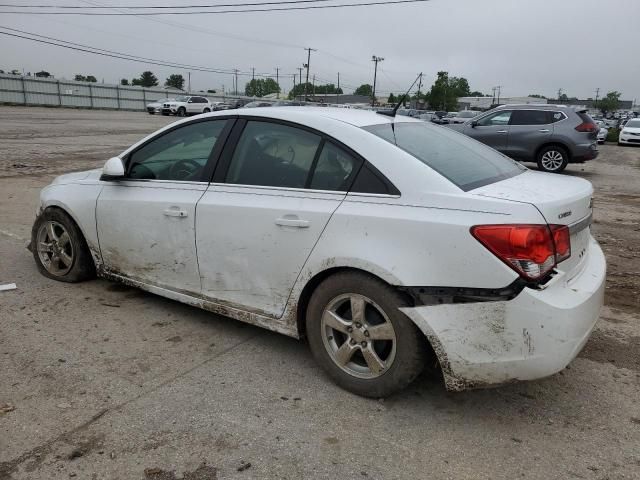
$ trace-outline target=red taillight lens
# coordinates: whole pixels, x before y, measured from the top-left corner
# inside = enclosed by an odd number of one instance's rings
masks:
[[[560,263],[561,261],[565,260],[570,257],[571,253],[571,247],[569,227],[562,225],[550,225],[556,251],[556,263]]]
[[[570,256],[570,241],[568,227],[556,225],[551,226],[543,225],[483,225],[471,227],[471,234],[499,258],[525,278],[537,281],[556,266],[557,262],[564,260]]]
[[[596,132],[598,129],[597,125],[593,123],[589,122],[583,122],[574,129],[580,132]]]

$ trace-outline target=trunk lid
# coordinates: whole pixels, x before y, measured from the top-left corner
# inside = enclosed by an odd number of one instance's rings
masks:
[[[540,212],[548,224],[565,225],[570,226],[571,250],[571,257],[558,265],[558,269],[569,273],[579,271],[579,266],[586,260],[590,235],[589,226],[591,222],[593,188],[590,182],[579,178],[556,174],[552,174],[532,171],[527,171],[522,174],[467,192],[475,195],[531,204]]]

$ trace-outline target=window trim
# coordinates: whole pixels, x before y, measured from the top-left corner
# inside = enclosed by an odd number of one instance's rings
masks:
[[[493,111],[485,115],[479,119],[478,119],[476,123],[476,127],[506,127],[510,126],[511,118],[511,116],[515,110],[513,109],[502,109],[498,111]],[[492,115],[496,116],[501,113],[506,113],[504,112],[509,112],[512,114],[509,116],[509,120],[506,124],[492,125],[481,125],[480,122],[484,120],[486,118]]]
[[[509,126],[523,127],[521,126],[538,127],[544,125],[554,125],[563,121],[567,119],[568,117],[563,111],[555,109],[550,109],[528,108],[524,108],[522,109],[515,109],[511,110],[512,112],[512,118],[513,116],[513,112],[522,111],[542,111],[548,113],[550,118],[552,118],[552,114],[559,113],[563,115],[563,118],[557,121],[553,121],[548,123],[542,124],[515,124],[511,123],[511,119],[510,117]]]
[[[197,118],[188,122],[181,123],[161,132],[138,146],[123,157],[123,161],[125,168],[125,175],[120,181],[166,182],[187,183],[191,184],[198,183],[208,183],[212,173],[220,158],[223,149],[237,120],[237,115],[226,115],[215,117]],[[131,157],[142,148],[168,134],[178,129],[198,123],[224,121],[226,122],[217,141],[206,162],[201,173],[199,180],[171,180],[149,179],[135,179],[129,177],[131,166]]]
[[[400,193],[393,183],[373,165],[347,145],[331,136],[309,126],[286,120],[268,117],[245,115],[238,115],[238,119],[227,139],[224,150],[219,158],[214,171],[209,180],[210,183],[221,185],[235,185],[247,187],[257,187],[301,191],[346,194],[351,192],[352,187],[361,169],[366,164],[386,183],[390,191],[397,192],[397,195],[381,194],[376,195],[399,196]],[[277,124],[300,129],[319,136],[321,140],[308,175],[307,182],[313,177],[322,146],[327,142],[333,143],[337,147],[343,150],[360,163],[354,168],[346,190],[322,190],[308,188],[305,182],[305,188],[284,187],[264,185],[260,186],[229,183],[225,181],[234,153],[244,129],[249,121]]]

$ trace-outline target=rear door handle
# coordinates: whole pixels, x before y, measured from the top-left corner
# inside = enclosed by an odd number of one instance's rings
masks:
[[[539,132],[543,133],[547,133],[551,131],[548,129],[540,129]]]
[[[185,210],[180,209],[180,207],[170,207],[166,209],[163,212],[165,216],[176,217],[184,218],[188,216],[188,212]]]
[[[286,215],[276,219],[275,224],[280,226],[284,226],[302,228],[309,228],[310,224],[308,220],[299,219],[296,215]]]
[[[496,133],[507,133],[507,130],[499,130],[501,131],[497,131]]]

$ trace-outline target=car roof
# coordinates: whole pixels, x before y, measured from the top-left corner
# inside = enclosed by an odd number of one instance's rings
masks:
[[[266,107],[258,109],[248,110],[238,110],[236,114],[245,116],[262,117],[285,120],[289,120],[304,124],[307,120],[311,120],[321,117],[343,122],[358,127],[380,124],[386,124],[394,122],[394,118],[384,115],[368,110],[352,109],[328,107],[292,106],[287,108],[275,107]],[[419,120],[399,115],[395,117],[395,123],[404,122],[421,122]],[[229,111],[215,112],[204,115],[211,116],[217,116],[230,115]]]

